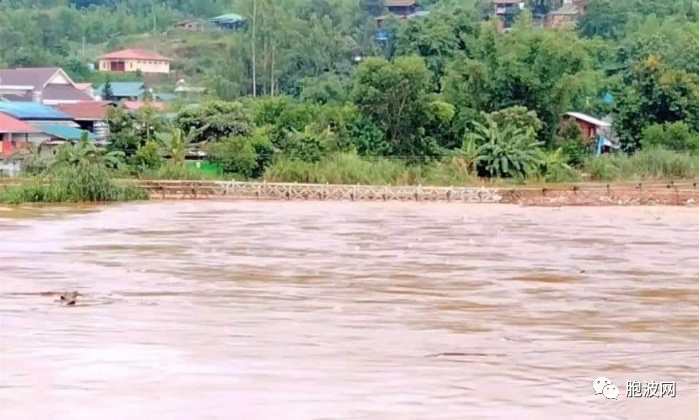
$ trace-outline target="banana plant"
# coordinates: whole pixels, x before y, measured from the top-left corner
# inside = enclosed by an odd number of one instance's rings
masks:
[[[477,161],[486,173],[492,177],[512,177],[525,176],[537,170],[541,164],[540,149],[543,143],[536,140],[534,130],[530,128],[526,130],[509,125],[500,126],[490,116],[486,116],[486,124],[474,122],[475,129],[468,136],[474,143],[479,144],[476,155]]]

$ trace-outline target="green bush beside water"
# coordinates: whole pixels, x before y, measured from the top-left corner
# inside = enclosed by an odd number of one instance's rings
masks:
[[[118,156],[114,154],[105,154],[84,139],[78,144],[65,146],[60,149],[53,163],[40,174],[21,184],[10,186],[0,189],[0,202],[9,204],[30,203],[83,202],[101,202],[139,200],[148,198],[147,191],[132,185],[119,185],[114,182],[112,167],[118,166]]]
[[[35,203],[82,202],[102,202],[140,200],[148,199],[147,191],[134,186],[115,184],[109,173],[82,168],[64,168],[50,175],[42,175],[21,184],[0,188],[0,202],[8,204]]]

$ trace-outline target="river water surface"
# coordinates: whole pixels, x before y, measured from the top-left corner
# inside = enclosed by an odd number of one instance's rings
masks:
[[[632,418],[696,419],[699,401],[699,209],[679,208],[522,208],[515,206],[442,204],[278,203],[194,202],[182,201],[79,208],[3,209],[0,213],[0,410],[2,419],[480,419]],[[626,398],[626,381],[676,381],[676,398]],[[618,400],[608,400],[592,391],[593,379],[605,375],[621,390]],[[75,307],[61,306],[47,291],[76,290],[84,295]]]

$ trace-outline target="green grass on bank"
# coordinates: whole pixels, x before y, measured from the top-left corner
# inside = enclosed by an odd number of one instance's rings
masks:
[[[612,182],[617,181],[688,180],[699,179],[699,156],[657,149],[640,151],[633,155],[617,154],[589,157],[580,168],[567,168],[563,176],[556,174],[551,178],[538,174],[525,179],[487,179],[475,177],[471,167],[460,157],[450,157],[426,164],[408,164],[401,160],[386,158],[368,158],[346,153],[333,154],[318,162],[313,163],[284,158],[277,159],[266,170],[262,179],[269,182],[283,182],[382,185],[425,185],[448,186],[489,184],[494,186],[551,184],[557,182],[574,182],[583,180]],[[147,199],[147,192],[133,185],[114,183],[116,174],[105,168],[93,165],[89,166],[67,166],[30,178],[19,184],[0,187],[0,203],[13,204],[25,203],[92,202],[122,201]],[[196,180],[243,179],[233,174],[223,174],[218,166],[209,162],[192,163],[182,165],[166,164],[158,169],[141,173],[140,179]]]
[[[479,179],[469,168],[463,159],[450,157],[437,162],[419,165],[408,165],[402,161],[383,158],[368,159],[349,154],[335,154],[319,162],[311,163],[298,160],[282,159],[276,161],[265,171],[264,180],[271,182],[289,182],[312,183],[396,185],[440,185],[444,186],[478,184],[483,183],[485,179]],[[537,174],[525,179],[493,179],[486,182],[496,185],[529,184],[564,182],[578,182],[583,180],[598,181],[625,181],[685,179],[699,179],[699,156],[659,149],[640,151],[633,155],[611,154],[600,156],[590,156],[583,164],[581,168],[561,168],[545,176]]]
[[[583,170],[590,175],[592,180],[600,181],[638,180],[661,179],[694,179],[699,177],[699,155],[693,155],[686,153],[681,153],[663,149],[650,149],[639,151],[631,156],[623,154],[608,154],[597,157],[587,158]]]

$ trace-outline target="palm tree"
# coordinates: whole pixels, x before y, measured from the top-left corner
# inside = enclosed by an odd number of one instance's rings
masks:
[[[170,133],[158,133],[157,137],[163,146],[165,152],[171,159],[172,163],[176,164],[180,164],[184,162],[187,153],[193,140],[197,137],[197,130],[192,129],[185,135],[182,129],[177,128],[173,128]]]
[[[536,140],[534,134],[534,130],[530,128],[526,130],[509,125],[499,126],[490,116],[486,116],[486,125],[474,122],[475,130],[468,134],[468,140],[480,145],[476,154],[478,163],[482,163],[483,170],[491,177],[510,177],[525,176],[535,170],[542,163],[538,152],[540,147],[543,143]]]

